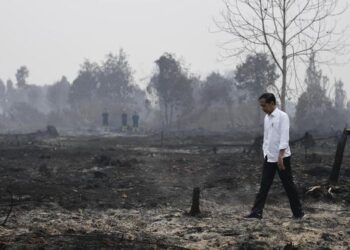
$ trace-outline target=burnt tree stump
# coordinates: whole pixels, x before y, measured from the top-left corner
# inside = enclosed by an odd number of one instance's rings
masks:
[[[331,174],[329,179],[329,183],[332,185],[334,185],[338,182],[340,171],[341,165],[343,160],[343,156],[347,140],[348,135],[350,134],[350,130],[349,130],[345,128],[341,137],[339,141],[338,142],[335,158]]]
[[[200,214],[200,189],[201,188],[197,187],[193,189],[192,204],[190,214],[190,216],[195,216]]]

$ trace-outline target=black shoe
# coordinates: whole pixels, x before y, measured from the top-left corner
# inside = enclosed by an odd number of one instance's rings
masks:
[[[244,216],[245,219],[262,219],[262,215],[257,213],[251,212],[253,213],[251,213],[248,215]]]

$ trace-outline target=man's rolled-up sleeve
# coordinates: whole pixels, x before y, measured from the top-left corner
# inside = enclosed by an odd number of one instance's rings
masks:
[[[287,149],[289,145],[289,133],[290,123],[288,115],[282,115],[280,119],[281,119],[281,127],[280,125],[281,131],[281,135],[280,139],[279,150]]]

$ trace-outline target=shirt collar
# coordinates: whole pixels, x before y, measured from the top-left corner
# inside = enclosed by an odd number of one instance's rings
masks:
[[[279,109],[276,107],[274,111],[270,114],[270,116],[275,117]]]

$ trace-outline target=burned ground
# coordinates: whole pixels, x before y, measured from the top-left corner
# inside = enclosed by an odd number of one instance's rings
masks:
[[[248,221],[241,218],[249,211],[259,186],[261,171],[261,157],[250,150],[249,146],[254,141],[226,136],[206,136],[194,137],[183,135],[166,139],[162,148],[158,135],[150,136],[91,136],[47,138],[31,143],[25,141],[15,145],[3,142],[0,146],[0,193],[0,223],[5,219],[12,204],[13,208],[5,225],[0,227],[0,249],[90,249],[290,249],[349,249],[350,221],[349,214],[350,188],[350,154],[345,154],[339,185],[330,190],[324,186],[329,176],[336,147],[333,140],[320,143],[305,156],[303,149],[294,147],[292,164],[295,180],[304,204],[307,217],[301,221],[292,220],[287,199],[277,174],[268,199],[263,221]],[[191,207],[192,193],[194,187],[201,187],[201,215],[193,218],[187,215]],[[308,191],[313,186],[312,192]]]

